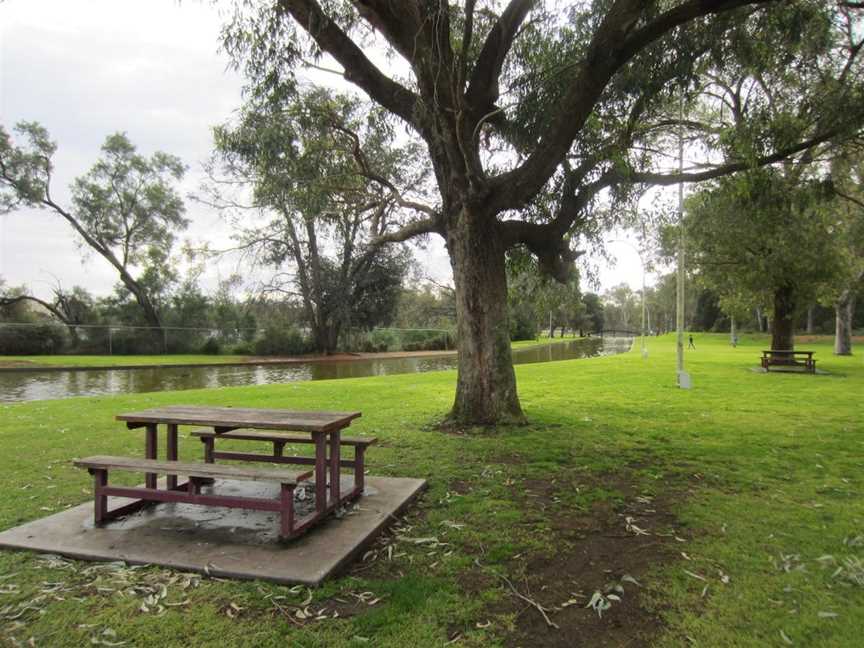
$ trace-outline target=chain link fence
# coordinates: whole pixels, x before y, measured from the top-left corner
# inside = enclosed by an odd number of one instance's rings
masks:
[[[160,328],[112,325],[85,325],[67,326],[62,323],[0,323],[0,354],[9,355],[54,354],[109,355],[131,355],[197,353],[233,353],[250,354],[254,352],[254,342],[263,333],[265,329],[222,329],[210,327],[176,327],[168,326]]]
[[[117,325],[85,325],[69,326],[56,322],[26,323],[0,323],[0,355],[138,355],[193,354],[282,355],[299,355],[312,351],[308,330],[288,325],[276,328],[231,328],[166,326],[161,328]],[[453,331],[436,329],[374,328],[370,331],[351,330],[342,336],[339,350],[351,352],[376,352],[450,350],[455,349],[455,336]]]

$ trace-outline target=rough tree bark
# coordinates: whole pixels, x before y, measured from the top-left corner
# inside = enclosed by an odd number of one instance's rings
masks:
[[[510,346],[504,247],[495,231],[498,223],[493,219],[472,217],[464,213],[447,235],[447,246],[453,272],[456,296],[458,368],[457,389],[451,417],[455,420],[484,424],[525,421],[518,398]]]
[[[807,308],[806,331],[807,334],[813,334],[814,330],[814,319],[815,305],[811,305]]]
[[[834,355],[852,355],[852,326],[855,303],[855,293],[848,289],[843,292],[835,303],[835,334]]]
[[[778,350],[794,350],[794,329],[796,310],[796,302],[794,288],[788,285],[776,290],[774,294],[773,315],[771,319],[771,332],[772,338],[771,349]]]

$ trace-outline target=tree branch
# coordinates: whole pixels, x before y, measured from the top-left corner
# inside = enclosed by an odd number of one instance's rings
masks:
[[[498,81],[505,58],[511,48],[515,37],[528,12],[537,0],[512,0],[488,34],[473,70],[466,94],[467,103],[477,115],[486,113],[498,98]]]
[[[750,168],[765,166],[780,161],[800,152],[808,150],[832,139],[843,132],[838,129],[833,129],[792,146],[754,160],[729,163],[702,172],[665,174],[661,173],[637,172],[615,178],[619,180],[627,180],[637,183],[642,183],[662,186],[674,184],[681,182],[688,183],[699,182],[720,177]]]
[[[720,13],[748,5],[764,4],[778,0],[689,0],[661,14],[645,26],[637,29],[636,25],[644,9],[644,3],[639,0],[617,0],[609,10],[591,40],[584,60],[576,68],[573,79],[564,82],[569,88],[553,111],[555,116],[539,139],[534,151],[520,166],[494,179],[493,183],[495,210],[518,209],[525,205],[548,180],[582,128],[612,77],[640,51],[677,27],[703,16]]]
[[[407,123],[419,131],[419,126],[414,114],[418,96],[382,73],[336,23],[327,16],[315,0],[279,0],[279,7],[281,11],[291,16],[301,28],[305,30],[321,49],[332,55],[343,66],[345,79],[361,88],[374,100],[401,118]]]
[[[381,235],[370,241],[369,245],[375,248],[391,243],[400,243],[416,236],[432,233],[440,233],[438,224],[431,219],[425,219],[410,223],[398,230],[390,233]]]

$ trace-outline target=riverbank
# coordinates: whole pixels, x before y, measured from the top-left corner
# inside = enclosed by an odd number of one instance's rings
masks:
[[[102,356],[96,355],[74,356],[0,356],[0,371],[78,371],[110,369],[139,369],[155,367],[176,368],[202,366],[286,365],[295,364],[362,361],[386,359],[446,357],[456,355],[456,350],[436,350],[432,351],[412,351],[337,353],[326,355],[313,354],[297,356],[248,356],[186,355],[122,356]],[[546,339],[512,342],[512,349],[521,349],[573,341],[581,338]]]
[[[367,456],[372,475],[424,477],[431,487],[417,506],[343,576],[313,591],[258,582],[223,581],[156,568],[131,568],[49,558],[22,552],[0,551],[0,633],[11,643],[59,646],[112,643],[147,647],[168,644],[252,646],[415,647],[572,646],[576,636],[600,646],[813,646],[857,646],[864,621],[864,473],[860,394],[864,392],[864,368],[860,357],[833,357],[829,341],[809,344],[826,376],[753,373],[768,337],[745,337],[734,350],[725,336],[698,334],[685,359],[695,388],[675,388],[675,336],[650,338],[648,360],[636,350],[621,355],[515,367],[521,401],[530,422],[525,426],[441,431],[435,424],[453,403],[455,371],[267,386],[152,393],[0,405],[0,488],[9,495],[0,502],[0,529],[91,500],[92,477],[70,465],[71,456],[141,453],[142,435],[113,421],[115,413],[171,404],[221,405],[364,411],[350,432],[380,439]],[[180,456],[199,460],[202,444],[181,431]],[[134,484],[136,475],[118,476],[118,483]]]
[[[70,364],[68,356],[43,356],[38,360],[24,361],[17,357],[0,356],[0,371],[79,371],[113,369],[124,370],[156,368],[213,367],[222,367],[256,365],[282,365],[320,363],[347,362],[389,358],[434,357],[456,355],[455,351],[442,351],[433,351],[361,353],[341,353],[325,355],[277,356],[185,356],[179,361],[173,356],[74,356]]]

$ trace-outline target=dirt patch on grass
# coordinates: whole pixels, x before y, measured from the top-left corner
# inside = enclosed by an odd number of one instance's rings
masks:
[[[26,367],[31,368],[39,368],[40,365],[36,363],[28,361],[0,361],[0,369],[13,368],[22,368]]]
[[[630,481],[618,475],[609,475],[596,481],[599,488],[624,494],[623,499],[596,501],[587,512],[564,506],[551,506],[542,512],[553,532],[547,543],[552,549],[545,552],[515,557],[509,564],[507,580],[492,573],[467,575],[462,585],[466,592],[476,592],[496,580],[505,592],[503,600],[489,609],[490,616],[515,617],[515,628],[503,637],[504,645],[511,647],[545,646],[551,648],[562,647],[648,646],[664,627],[657,614],[642,604],[642,592],[650,586],[647,572],[678,559],[688,536],[671,512],[672,504],[680,497],[680,492],[671,492],[655,497],[640,494]],[[569,486],[532,480],[528,491],[545,499],[560,495]],[[534,515],[538,512],[536,498],[526,498],[527,511]],[[540,611],[525,599],[530,599],[544,608],[548,622]],[[597,596],[594,607],[585,607]]]

